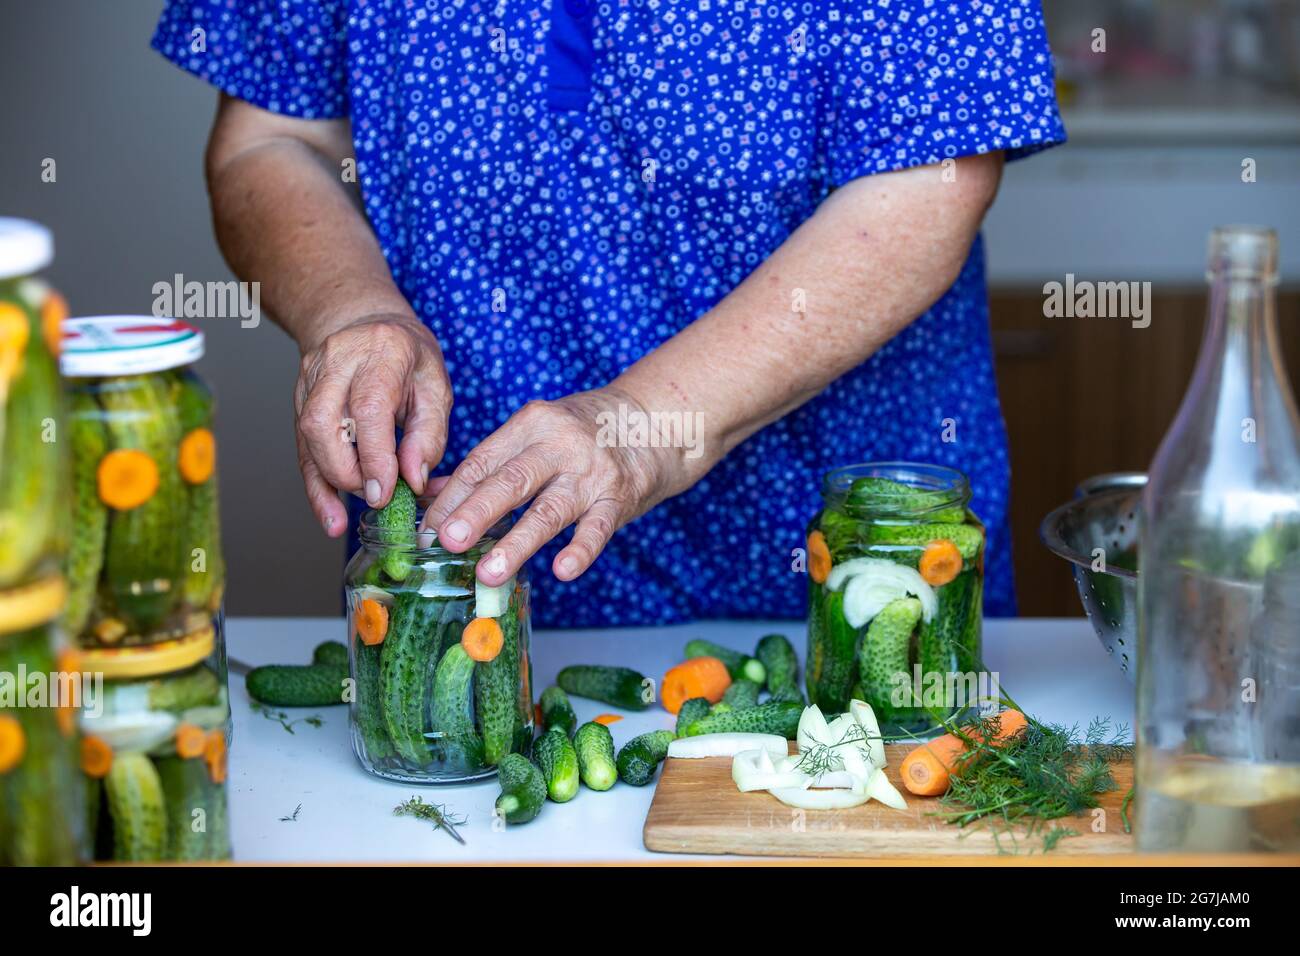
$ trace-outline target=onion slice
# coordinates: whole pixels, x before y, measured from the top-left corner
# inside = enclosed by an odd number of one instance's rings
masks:
[[[783,758],[788,755],[788,741],[779,735],[754,733],[716,733],[676,739],[669,744],[668,757],[690,759],[714,757],[733,757],[747,751],[762,750],[776,758]]]
[[[826,810],[845,809],[863,804],[870,799],[869,794],[856,792],[851,789],[815,789],[793,788],[775,788],[768,791],[783,803],[797,808],[815,810]]]
[[[741,792],[750,792],[780,788],[802,788],[809,779],[805,773],[790,769],[782,770],[773,764],[770,754],[765,750],[743,752],[735,756],[732,766],[732,778]]]

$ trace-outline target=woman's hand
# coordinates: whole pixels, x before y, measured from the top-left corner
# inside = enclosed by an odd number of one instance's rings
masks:
[[[346,531],[346,510],[337,494],[341,491],[362,495],[373,508],[388,502],[400,473],[417,495],[423,493],[429,471],[441,460],[445,447],[452,394],[439,345],[430,331],[412,314],[386,313],[364,316],[345,323],[304,348],[295,392],[296,434],[299,462],[311,507],[331,538]],[[402,445],[395,447],[395,427],[403,427]]]
[[[517,506],[533,501],[522,518],[477,565],[478,578],[490,586],[504,583],[543,545],[576,522],[573,538],[556,556],[552,570],[560,580],[573,580],[592,564],[616,530],[689,484],[687,455],[683,448],[619,447],[610,438],[609,422],[617,420],[621,404],[626,414],[644,414],[640,406],[626,393],[608,386],[553,401],[531,401],[473,450],[451,475],[429,482],[437,496],[424,515],[423,528],[437,530],[440,545],[459,553],[476,543],[491,526]]]

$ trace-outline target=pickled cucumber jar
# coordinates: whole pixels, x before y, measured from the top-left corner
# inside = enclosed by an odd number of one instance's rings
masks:
[[[181,638],[149,645],[91,649],[82,652],[81,667],[102,688],[80,713],[82,765],[88,791],[86,811],[96,859],[128,862],[218,860],[230,858],[226,779],[231,724],[225,659],[212,627]]]
[[[927,733],[947,718],[959,716],[995,689],[981,670],[984,528],[969,508],[970,484],[960,472],[940,466],[899,462],[853,465],[831,471],[823,478],[823,507],[808,525],[807,558],[809,581],[808,648],[806,674],[809,699],[827,713],[844,712],[850,700],[861,699],[873,706],[885,735]]]
[[[66,313],[65,302],[35,275],[51,263],[54,248],[49,231],[35,223],[0,217],[0,590],[27,585],[58,572],[68,530],[65,477],[65,444],[58,440],[61,400],[57,361],[61,322]]]
[[[529,585],[524,570],[500,587],[487,587],[475,579],[475,565],[510,528],[505,519],[469,550],[457,555],[438,546],[434,532],[416,533],[418,511],[412,507],[409,520],[381,529],[375,511],[364,512],[359,527],[360,546],[345,571],[351,675],[355,683],[349,713],[353,748],[363,767],[374,775],[414,783],[456,782],[489,777],[505,754],[530,750],[534,722],[529,655]]]
[[[68,422],[72,461],[73,540],[67,564],[69,596],[65,625],[83,648],[138,646],[173,640],[213,628],[222,645],[224,573],[220,536],[212,393],[189,366],[204,354],[204,335],[188,324],[169,319],[115,316],[71,319],[65,322],[61,366],[67,382]]]

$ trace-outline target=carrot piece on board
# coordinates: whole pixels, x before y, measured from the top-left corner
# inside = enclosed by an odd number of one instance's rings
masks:
[[[959,770],[956,763],[967,750],[967,743],[954,734],[946,734],[917,747],[905,757],[900,767],[900,773],[907,790],[914,794],[926,796],[937,796],[946,792],[952,775]],[[1021,712],[1007,709],[998,715],[998,729],[993,738],[993,742],[1004,742],[1027,728],[1027,720]],[[981,739],[978,727],[971,729],[968,735],[975,739]]]
[[[113,752],[111,746],[102,738],[92,735],[84,735],[81,740],[80,759],[81,768],[86,775],[93,778],[102,778],[106,776],[112,767],[113,759]]]
[[[25,753],[26,747],[26,739],[21,723],[15,718],[8,715],[0,715],[0,774],[5,774],[20,763]]]
[[[814,530],[808,536],[807,542],[808,560],[808,570],[811,578],[817,583],[824,583],[829,575],[832,565],[832,560],[829,549],[824,536],[819,530]]]
[[[703,697],[711,703],[718,703],[732,682],[724,662],[716,658],[703,656],[689,659],[671,668],[665,675],[661,687],[661,699],[666,710],[675,715],[685,701],[697,697]]]
[[[204,746],[203,757],[208,769],[210,779],[217,785],[225,782],[227,771],[227,749],[224,732],[220,729],[214,729],[207,734]]]
[[[464,629],[461,638],[461,643],[469,657],[478,662],[490,662],[498,656],[504,646],[504,633],[495,618],[485,617],[474,618]]]
[[[68,306],[64,297],[57,292],[51,290],[42,303],[40,309],[40,317],[43,337],[47,347],[51,354],[56,357],[60,355],[62,346],[62,324],[68,315]]]
[[[608,726],[624,719],[621,715],[609,713],[603,713],[593,718],[593,722],[603,725]]]
[[[109,452],[101,459],[97,469],[97,483],[99,498],[107,505],[118,510],[130,510],[147,502],[158,488],[159,478],[157,465],[147,453],[134,449],[116,449]]]
[[[190,484],[202,484],[209,479],[215,468],[215,439],[212,432],[208,428],[199,427],[188,432],[179,443],[178,468],[183,478]]]
[[[207,742],[207,736],[204,730],[196,725],[182,722],[177,728],[175,741],[178,756],[187,759],[197,758],[205,753]]]
[[[927,544],[919,561],[918,570],[924,580],[933,587],[939,587],[952,581],[962,569],[963,563],[959,550],[953,542],[947,539],[939,539]]]
[[[380,644],[384,641],[389,623],[388,609],[376,599],[364,598],[359,602],[355,615],[355,621],[357,632],[363,643],[371,646]]]

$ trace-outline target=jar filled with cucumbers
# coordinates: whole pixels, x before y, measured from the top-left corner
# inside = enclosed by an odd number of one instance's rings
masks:
[[[359,528],[361,546],[347,566],[345,582],[350,640],[350,667],[356,690],[349,707],[353,748],[364,769],[379,776],[414,783],[458,782],[493,776],[508,753],[529,753],[534,723],[529,656],[529,586],[524,570],[499,587],[489,587],[476,580],[475,565],[510,528],[504,519],[470,550],[457,554],[439,547],[433,532],[416,532],[421,508],[409,488],[400,480],[388,506],[364,513]]]
[[[220,539],[212,393],[189,366],[203,356],[203,333],[182,322],[151,317],[94,317],[67,320],[61,366],[67,382],[68,422],[72,460],[73,537],[66,568],[70,595],[64,625],[84,649],[141,646],[174,640],[213,627],[221,644],[224,570]]]
[[[889,462],[849,466],[828,472],[821,488],[824,505],[808,526],[809,622],[806,676],[809,699],[827,713],[844,712],[850,700],[859,699],[871,704],[886,735],[925,733],[976,705],[987,684],[980,675],[984,528],[969,508],[970,484],[962,473],[942,466]]]
[[[178,639],[145,646],[85,650],[80,663],[85,673],[102,684],[98,694],[89,696],[81,711],[81,763],[88,790],[86,811],[96,859],[122,862],[223,860],[231,857],[225,780],[231,727],[224,656],[211,628]]]
[[[67,312],[63,299],[35,275],[52,262],[53,242],[47,229],[23,220],[0,218],[0,591],[25,586],[59,572],[67,531],[65,444],[59,441],[56,423],[62,424],[60,387],[57,362],[62,320]]]

